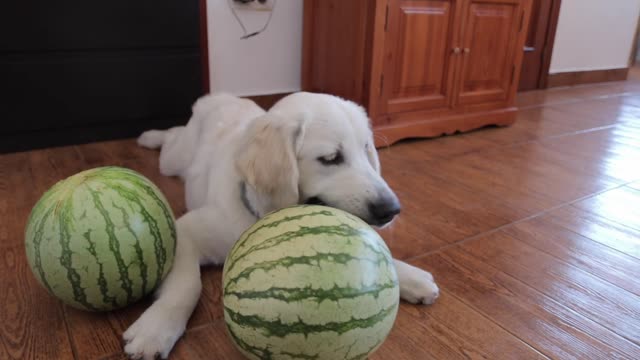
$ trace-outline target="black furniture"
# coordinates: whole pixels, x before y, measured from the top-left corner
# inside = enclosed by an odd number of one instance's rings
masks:
[[[193,102],[203,93],[198,0],[118,0],[102,1],[64,0],[56,1],[34,0],[25,1],[10,0],[0,2],[0,152],[16,151],[56,145],[71,144],[138,135],[143,129],[167,127],[187,122]]]

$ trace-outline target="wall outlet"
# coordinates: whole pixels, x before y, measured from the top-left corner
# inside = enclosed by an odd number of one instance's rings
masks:
[[[274,0],[232,0],[233,5],[235,9],[239,10],[262,11],[269,11],[273,10],[274,4]]]

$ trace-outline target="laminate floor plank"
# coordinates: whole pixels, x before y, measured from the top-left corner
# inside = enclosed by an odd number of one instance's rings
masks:
[[[631,359],[640,357],[640,348],[634,343],[581,314],[517,279],[478,259],[458,246],[411,262],[412,264],[433,272],[442,289],[490,319],[515,336],[528,344],[544,355],[555,359],[599,359],[616,357]],[[506,353],[502,358],[507,359],[514,358]]]

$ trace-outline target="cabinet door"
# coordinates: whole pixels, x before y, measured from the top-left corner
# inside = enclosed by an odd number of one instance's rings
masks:
[[[464,32],[462,44],[462,55],[457,102],[461,105],[496,102],[504,102],[508,100],[515,77],[517,51],[516,47],[524,20],[524,14],[521,4],[522,0],[466,0],[465,8]]]
[[[444,0],[389,0],[388,7],[385,42],[382,104],[383,112],[394,113],[406,111],[444,108],[451,105],[453,90],[453,69],[451,65],[452,45],[455,29],[455,11],[458,1]]]

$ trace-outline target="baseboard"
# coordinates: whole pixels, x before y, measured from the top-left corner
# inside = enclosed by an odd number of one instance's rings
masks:
[[[246,98],[250,99],[257,103],[261,107],[266,110],[270,108],[277,102],[281,99],[292,93],[290,91],[285,93],[280,93],[267,95],[247,96]]]
[[[548,87],[555,87],[570,86],[594,83],[616,81],[622,81],[627,79],[629,68],[621,68],[617,69],[598,70],[590,71],[583,71],[549,74],[547,84]]]

